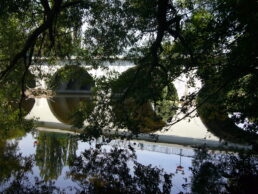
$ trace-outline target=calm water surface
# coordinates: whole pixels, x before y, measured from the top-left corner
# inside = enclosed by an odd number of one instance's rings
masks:
[[[69,193],[73,193],[77,192],[74,188],[80,189],[80,184],[72,179],[67,173],[71,170],[69,164],[69,160],[72,160],[75,156],[79,156],[84,151],[94,147],[98,144],[103,142],[102,137],[90,143],[80,141],[73,135],[50,132],[36,131],[34,132],[29,132],[24,136],[16,139],[8,140],[4,143],[10,145],[12,144],[17,146],[12,153],[13,157],[18,156],[22,158],[27,157],[32,157],[32,165],[30,170],[26,172],[26,176],[29,178],[29,182],[33,184],[35,183],[35,176],[42,180],[48,185],[50,180],[55,182],[55,186],[61,189],[65,189]],[[174,175],[172,179],[173,184],[172,193],[177,193],[180,191],[185,191],[181,186],[185,183],[186,177],[189,181],[191,175],[190,168],[194,152],[191,148],[174,145],[159,144],[144,142],[135,142],[123,140],[114,140],[102,147],[105,152],[109,152],[112,147],[117,146],[120,148],[127,148],[129,144],[136,150],[137,162],[144,165],[152,165],[164,170],[167,173],[173,173]],[[2,181],[0,188],[1,193],[6,188],[17,173],[18,169],[10,163],[8,168],[10,171],[1,176],[3,178],[9,177],[6,182]],[[132,171],[133,165],[129,160],[127,164]],[[179,165],[183,166],[183,170],[176,170]],[[7,153],[9,150],[0,150]],[[6,166],[0,166],[1,170]]]

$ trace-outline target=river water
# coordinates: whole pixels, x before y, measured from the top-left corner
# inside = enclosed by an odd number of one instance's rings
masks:
[[[34,131],[16,139],[7,140],[7,141],[3,143],[10,146],[5,146],[6,150],[0,150],[5,153],[1,153],[2,156],[8,153],[13,153],[6,158],[6,160],[15,159],[15,156],[19,156],[19,160],[22,161],[26,157],[32,157],[32,167],[25,173],[29,180],[29,184],[35,184],[35,177],[37,177],[48,185],[50,180],[55,182],[55,186],[69,193],[76,193],[76,187],[79,191],[81,189],[79,181],[72,180],[71,176],[67,175],[70,170],[69,159],[81,155],[82,152],[91,148],[95,148],[96,144],[103,143],[102,137],[90,143],[81,141],[71,134],[67,134],[42,131]],[[173,173],[174,175],[172,179],[173,181],[172,193],[177,193],[180,191],[188,191],[189,189],[183,189],[182,184],[188,183],[185,179],[190,180],[191,172],[189,169],[195,152],[189,147],[183,147],[183,146],[153,143],[141,141],[113,140],[112,141],[104,145],[103,148],[107,153],[113,147],[118,146],[119,148],[126,149],[130,145],[135,149],[136,161],[146,166],[151,165],[160,169],[164,169],[165,173]],[[6,172],[0,176],[2,180],[0,187],[0,192],[8,188],[20,169],[17,169],[17,164],[15,161],[14,164],[10,163],[8,167],[9,172]],[[126,163],[132,171],[133,169],[132,160],[129,159]],[[177,167],[181,165],[184,169],[177,171]],[[112,172],[110,176],[115,176]],[[9,151],[7,147],[13,150]],[[1,168],[5,168],[3,165]]]

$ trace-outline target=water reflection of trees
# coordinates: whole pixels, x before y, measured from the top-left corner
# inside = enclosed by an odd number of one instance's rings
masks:
[[[38,166],[39,166],[41,178],[45,180],[45,181],[57,179],[61,174],[64,165],[68,165],[67,164],[70,158],[75,156],[78,144],[76,139],[67,135],[63,134],[48,133],[40,132],[38,137],[38,141],[35,158],[36,164]]]
[[[11,141],[7,139],[18,138],[26,134],[26,130],[14,130],[14,132],[10,131],[3,137],[1,133],[0,146],[0,193],[48,193],[58,192],[61,190],[55,186],[53,181],[46,182],[37,177],[32,178],[29,174],[32,172],[32,168],[34,164],[33,156],[24,157],[20,151],[19,153],[18,140],[13,140]],[[30,181],[33,180],[33,182]]]
[[[95,145],[97,146],[84,151],[81,156],[77,157],[72,161],[68,175],[72,177],[73,181],[76,181],[80,186],[83,193],[170,193],[172,185],[171,180],[172,175],[164,172],[163,170],[156,167],[152,167],[151,165],[145,166],[137,162],[135,152],[133,148],[129,146],[129,149],[123,149],[116,146],[112,147],[108,152],[102,145]]]
[[[79,156],[74,155],[78,145],[75,139],[65,135],[44,133],[40,133],[38,139],[35,160],[40,169],[41,178],[33,177],[30,173],[34,164],[32,157],[24,157],[19,153],[17,141],[0,140],[0,182],[1,188],[0,192],[11,193],[18,191],[21,193],[40,193],[67,192],[74,188],[67,187],[63,189],[57,187],[52,179],[57,179],[61,174],[62,169],[64,165],[68,165],[69,160],[70,169],[67,174],[73,181],[78,183],[79,187],[74,189],[73,192],[90,193],[170,193],[172,185],[171,181],[172,175],[167,173],[162,169],[150,165],[145,166],[137,162],[134,149],[129,144],[128,148],[121,148],[116,145],[113,146],[94,143]],[[191,187],[192,193],[255,193],[258,189],[258,165],[256,156],[248,153],[224,153],[218,152],[214,153],[210,152],[205,148],[196,149],[191,168],[192,174],[191,180],[187,187]]]
[[[18,153],[18,143],[16,142],[6,141],[0,140],[0,184],[2,184],[9,181],[9,179],[13,176],[18,176],[30,170],[31,168],[31,158],[29,157],[22,157],[21,153]]]
[[[28,131],[27,127],[25,125],[24,128],[19,128],[16,126],[11,130],[6,130],[5,128],[1,128],[0,131],[0,180],[0,184],[7,182],[10,178],[10,177],[15,175],[17,171],[21,172],[25,172],[29,170],[31,166],[30,164],[31,160],[31,158],[27,157],[22,157],[21,153],[18,153],[18,140],[12,141],[9,140],[16,138],[17,139],[22,137],[25,136]]]
[[[258,168],[257,157],[249,153],[243,153],[235,154],[231,153],[217,154],[209,154],[205,148],[201,148],[196,150],[195,158],[193,159],[192,172],[193,173],[191,187],[193,193],[246,193],[257,193],[258,189]]]
[[[50,192],[58,189],[54,187],[53,182],[47,185],[45,184],[37,178],[35,178],[35,184],[31,183],[28,176],[28,173],[31,172],[33,165],[33,160],[32,156],[27,157],[23,157],[21,153],[18,152],[18,142],[11,142],[1,140],[0,143],[0,193],[8,193],[6,194],[13,193],[52,193]]]

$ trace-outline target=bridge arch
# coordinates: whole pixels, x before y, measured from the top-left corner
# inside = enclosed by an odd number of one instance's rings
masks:
[[[177,135],[189,136],[198,138],[201,136],[210,139],[218,139],[212,135],[213,134],[208,133],[206,128],[201,121],[199,117],[194,117],[196,118],[191,119],[190,124],[187,118],[174,125],[169,128],[166,134]],[[87,72],[93,77],[100,77],[107,74],[108,72],[115,71],[121,74],[130,68],[135,67],[135,65],[133,62],[124,60],[116,60],[109,62],[111,61],[101,62],[101,64],[106,68],[93,68],[88,64],[82,62],[80,66],[87,70]],[[193,87],[188,84],[188,79],[187,75],[182,75],[173,81],[174,87],[176,88],[177,94],[180,99],[186,95],[198,91],[201,87],[201,82],[196,79],[195,86]],[[65,64],[70,64],[73,66],[79,66],[74,62],[72,62],[68,61],[64,61],[56,62],[56,64],[49,64],[45,62],[40,65],[37,65],[37,68],[34,66],[31,67],[33,71],[32,72],[37,75],[43,74],[44,75],[54,75],[58,70],[64,68]],[[44,79],[40,79],[40,75],[37,81],[37,87],[43,88],[47,89],[47,83]],[[66,105],[72,102],[64,102]],[[67,99],[63,101],[67,101],[72,99]],[[155,132],[159,134],[164,132]],[[48,99],[49,104],[52,103]],[[178,115],[181,116],[183,117],[185,115]],[[61,111],[65,113],[65,110]],[[61,121],[60,117],[58,120]],[[67,121],[63,123],[68,123]],[[69,108],[66,109],[70,110]]]
[[[207,84],[202,87],[199,93],[197,100],[197,111],[200,118],[203,123],[206,127],[208,131],[212,132],[215,135],[229,142],[246,144],[246,142],[253,143],[257,145],[258,141],[257,140],[258,135],[250,132],[236,125],[233,119],[230,118],[227,109],[226,105],[224,103],[227,99],[228,92],[230,91],[230,87],[226,87],[217,91],[216,95],[214,95],[214,89],[216,92],[216,84]]]
[[[83,67],[79,66],[72,65],[70,66],[66,66],[58,69],[50,79],[48,83],[48,88],[54,90],[56,94],[52,99],[48,99],[48,104],[51,111],[58,120],[63,123],[68,124],[74,124],[75,120],[74,114],[75,114],[81,103],[90,102],[90,95],[92,87],[94,87],[94,80],[90,74]]]
[[[146,77],[146,71],[138,66],[130,68],[124,72],[112,83],[112,87],[113,109],[115,121],[119,124],[126,127],[130,130],[134,132],[142,132],[146,133],[153,132],[160,130],[165,126],[167,121],[176,113],[176,105],[178,102],[178,95],[173,83],[165,87],[161,85],[154,89],[148,85],[150,84]],[[141,79],[135,79],[136,76]],[[126,97],[123,100],[123,95]],[[133,83],[135,85],[129,85]]]

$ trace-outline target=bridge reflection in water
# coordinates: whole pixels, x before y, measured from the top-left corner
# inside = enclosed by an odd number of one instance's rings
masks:
[[[58,94],[58,95],[52,98],[47,100],[48,104],[49,107],[54,116],[62,123],[67,124],[72,124],[72,118],[71,120],[72,115],[76,109],[79,105],[79,103],[90,98],[90,95],[88,94],[81,94],[77,95],[65,93],[61,93],[63,94]]]
[[[36,99],[36,102],[31,112],[27,117],[30,118],[34,117],[39,118],[39,124],[43,130],[52,129],[63,129],[58,132],[67,132],[63,130],[69,130],[73,127],[71,125],[63,123],[60,120],[66,119],[68,113],[64,111],[69,111],[69,107],[66,103],[78,103],[81,98],[77,98],[77,102],[75,99],[71,100],[67,100],[70,97],[65,97],[66,100],[63,99],[61,102],[57,100],[50,103],[54,103],[56,102],[61,103],[58,105],[63,105],[67,107],[61,108],[51,109],[49,105],[50,104],[47,99],[43,98],[40,99]],[[157,141],[163,143],[170,143],[186,145],[201,145],[206,144],[211,147],[218,147],[222,145],[219,141],[203,138],[202,134],[206,132],[207,133],[207,129],[203,128],[199,128],[199,137],[192,137],[190,133],[188,135],[180,134],[180,127],[177,131],[171,130],[164,132],[157,132],[153,134],[155,135],[142,134],[139,135],[138,138],[139,139],[150,141]],[[151,150],[151,144],[145,144],[144,149],[151,151],[156,151],[164,153],[171,153],[175,154],[179,152],[178,149],[175,153],[172,149],[164,148],[159,146]],[[140,149],[143,148],[140,143],[138,143],[136,149]],[[228,144],[228,146],[239,147],[239,145],[232,144]],[[192,124],[186,121],[185,124],[192,125]],[[122,135],[126,135],[123,131]],[[187,156],[191,156],[191,154],[187,154]],[[53,110],[58,112],[53,113]],[[179,123],[180,124],[176,126],[184,125]],[[58,114],[58,117],[54,116]],[[206,131],[200,131],[205,129]],[[197,128],[196,125],[193,127]],[[195,122],[192,123],[195,124]],[[191,126],[188,127],[191,128]]]

